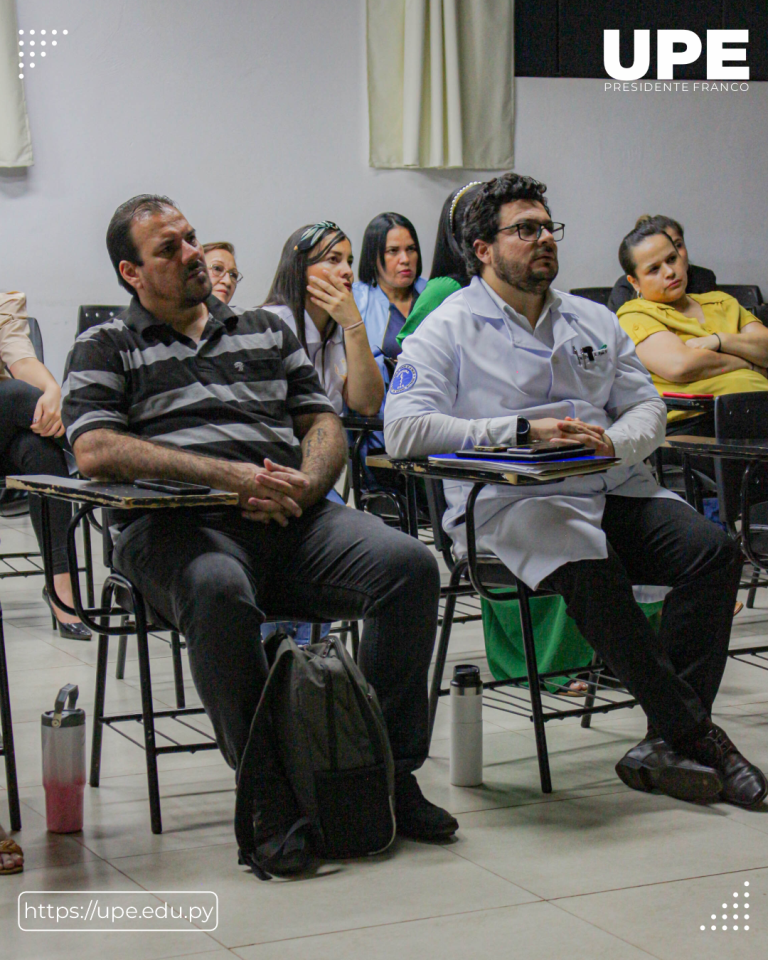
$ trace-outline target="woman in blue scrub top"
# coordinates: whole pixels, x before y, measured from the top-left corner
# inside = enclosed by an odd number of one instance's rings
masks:
[[[419,295],[426,285],[426,280],[421,277],[422,263],[419,241],[413,224],[405,217],[388,211],[377,216],[367,226],[363,239],[359,270],[359,280],[353,286],[354,297],[363,320],[374,355],[396,359],[401,349],[396,338]]]

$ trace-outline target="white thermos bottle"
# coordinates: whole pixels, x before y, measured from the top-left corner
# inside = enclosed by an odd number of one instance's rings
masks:
[[[474,665],[456,665],[450,688],[451,716],[450,745],[450,784],[458,786],[477,786],[483,783],[482,715],[482,701],[483,689],[479,667]]]

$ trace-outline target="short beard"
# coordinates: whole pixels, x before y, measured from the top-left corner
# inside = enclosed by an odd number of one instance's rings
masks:
[[[205,292],[197,293],[193,294],[185,289],[181,305],[182,309],[190,308],[198,305],[208,299],[212,292],[213,285],[209,278]]]
[[[514,261],[507,261],[495,255],[492,265],[498,278],[512,287],[526,293],[542,294],[546,292],[557,275],[558,270],[556,264],[552,276],[543,277],[535,276],[530,267],[523,267]]]

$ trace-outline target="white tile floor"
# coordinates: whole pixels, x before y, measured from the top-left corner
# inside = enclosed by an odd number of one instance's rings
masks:
[[[23,875],[0,878],[0,958],[159,958],[203,955],[251,960],[375,960],[499,956],[535,960],[560,956],[575,960],[639,960],[643,958],[764,958],[768,953],[768,811],[745,812],[721,804],[700,807],[627,790],[614,776],[614,763],[644,732],[639,710],[594,719],[591,731],[572,721],[547,725],[555,793],[541,795],[533,737],[528,720],[485,710],[485,786],[476,790],[448,785],[448,713],[441,705],[431,756],[418,776],[427,795],[456,814],[462,826],[455,843],[440,848],[401,841],[384,857],[324,866],[316,878],[302,881],[261,883],[237,864],[232,828],[233,776],[216,752],[161,758],[164,834],[150,833],[142,751],[106,731],[101,788],[87,788],[84,833],[61,838],[46,833],[38,719],[63,683],[78,682],[82,707],[92,711],[95,645],[58,639],[40,599],[41,579],[0,580],[21,788],[23,829],[17,836],[27,856]],[[17,897],[22,890],[126,891],[203,889],[217,892],[221,917],[215,932],[60,933],[54,937],[17,929]],[[768,672],[730,661],[717,703],[717,716],[745,753],[768,769]],[[743,645],[768,636],[768,595],[761,591],[755,611],[744,611],[735,623],[734,640]],[[477,623],[456,627],[450,659],[484,663],[481,627]],[[130,649],[125,681],[108,681],[108,704],[135,709],[139,699],[135,649]],[[159,641],[152,648],[154,689],[157,704],[172,705],[173,689],[168,647]],[[28,518],[0,521],[1,551],[35,548]],[[733,921],[734,893],[751,895],[751,920]],[[4,778],[0,775],[0,823],[9,826]],[[728,931],[721,930],[727,902]],[[195,697],[187,672],[187,693]]]

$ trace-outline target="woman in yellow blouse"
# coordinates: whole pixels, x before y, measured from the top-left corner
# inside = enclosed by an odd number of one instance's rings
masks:
[[[768,390],[768,329],[732,297],[721,291],[699,294],[686,294],[687,276],[685,265],[670,237],[653,219],[643,223],[624,238],[619,249],[620,262],[638,297],[627,302],[616,312],[622,327],[635,343],[638,356],[649,371],[659,392],[680,392],[718,395]],[[670,415],[670,421],[685,414],[676,412]]]

